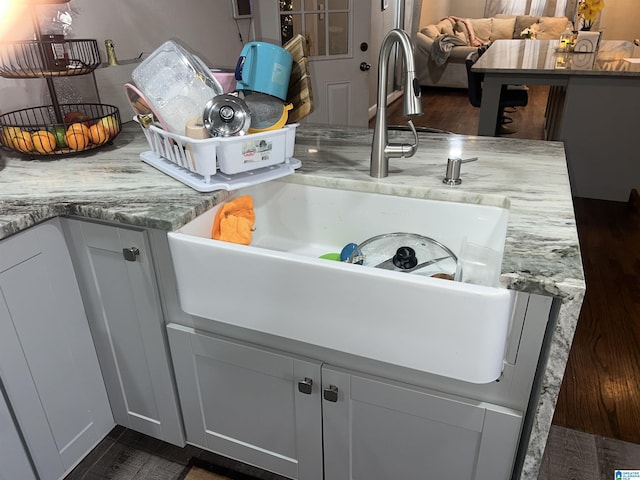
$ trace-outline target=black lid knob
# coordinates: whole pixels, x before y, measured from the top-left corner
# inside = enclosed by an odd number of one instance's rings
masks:
[[[413,248],[406,246],[402,246],[397,249],[396,254],[393,258],[393,264],[397,267],[401,269],[411,269],[417,266],[418,261],[415,254],[415,250]]]

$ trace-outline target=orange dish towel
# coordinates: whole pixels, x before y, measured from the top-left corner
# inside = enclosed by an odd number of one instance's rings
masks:
[[[254,227],[255,217],[253,199],[249,194],[238,198],[223,204],[216,214],[212,230],[211,238],[218,240],[247,245],[251,243]]]

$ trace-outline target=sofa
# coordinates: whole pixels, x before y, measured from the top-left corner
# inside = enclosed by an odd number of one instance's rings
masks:
[[[441,20],[436,24],[421,26],[418,30],[414,52],[417,76],[421,86],[434,86],[460,88],[467,88],[465,60],[468,54],[499,39],[521,39],[523,30],[530,29],[537,39],[559,39],[560,35],[568,26],[572,29],[572,25],[567,17],[541,17],[525,15],[498,15],[494,17],[473,19],[450,16]]]

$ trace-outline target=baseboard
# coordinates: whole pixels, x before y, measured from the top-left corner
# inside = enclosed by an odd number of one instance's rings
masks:
[[[387,95],[387,106],[389,105],[399,98],[403,96],[403,91],[399,90],[395,90]],[[374,106],[369,107],[368,111],[369,121],[371,121],[375,116],[377,112],[377,104],[372,105]]]
[[[632,189],[629,197],[628,204],[631,210],[638,215],[640,215],[640,190],[638,189]]]

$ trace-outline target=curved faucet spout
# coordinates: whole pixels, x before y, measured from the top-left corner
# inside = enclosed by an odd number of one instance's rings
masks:
[[[418,144],[418,138],[410,118],[422,115],[422,108],[420,96],[420,86],[415,74],[415,67],[412,44],[410,38],[403,30],[396,29],[389,31],[383,40],[379,56],[378,75],[377,110],[372,149],[370,171],[370,177],[381,178],[388,176],[388,160],[392,157],[409,157],[415,154]],[[401,54],[404,68],[404,89],[403,114],[409,118],[409,124],[414,135],[414,144],[388,144],[386,111],[387,85],[389,58],[393,45],[398,45],[398,50]]]

